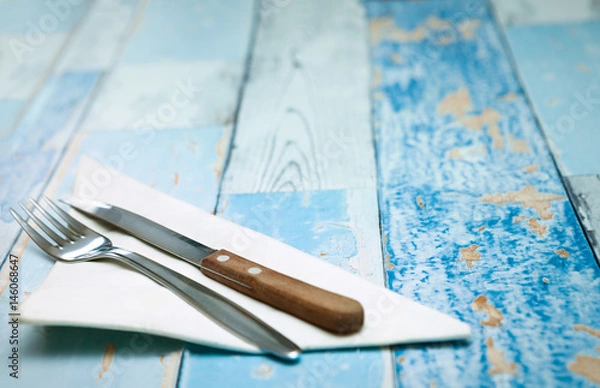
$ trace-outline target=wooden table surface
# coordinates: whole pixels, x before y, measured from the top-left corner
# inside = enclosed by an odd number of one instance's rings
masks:
[[[299,0],[169,1],[164,0],[56,1],[0,0],[0,250],[0,315],[7,320],[10,306],[10,256],[18,258],[21,301],[40,284],[54,263],[23,236],[8,212],[17,202],[44,194],[58,198],[71,192],[77,161],[85,154],[167,194],[271,236],[360,276],[469,323],[474,333],[470,343],[446,343],[307,353],[298,364],[285,364],[268,357],[235,354],[142,334],[78,328],[19,326],[19,380],[10,377],[7,365],[0,374],[1,387],[210,387],[365,387],[594,386],[600,382],[600,269],[592,251],[600,252],[600,9],[589,1],[460,1],[380,2]],[[11,351],[11,326],[0,323],[0,350],[5,363]]]

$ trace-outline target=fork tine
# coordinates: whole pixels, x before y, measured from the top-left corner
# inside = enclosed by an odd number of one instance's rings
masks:
[[[78,221],[58,206],[55,203],[45,196],[42,196],[43,200],[57,213],[57,215],[61,216],[68,226],[72,228],[76,232],[81,235],[86,232],[90,230],[89,228]]]
[[[23,229],[38,246],[43,250],[47,252],[52,248],[61,249],[61,246],[51,242],[46,239],[38,233],[30,226],[21,217],[14,209],[10,208],[9,210],[12,216]]]
[[[59,235],[46,225],[46,223],[26,207],[23,203],[19,202],[19,205],[28,216],[30,220],[47,234],[50,239],[57,243],[64,241],[65,239]]]
[[[75,241],[79,236],[59,222],[45,209],[38,204],[33,198],[29,197],[29,202],[41,213],[62,233],[71,241]]]

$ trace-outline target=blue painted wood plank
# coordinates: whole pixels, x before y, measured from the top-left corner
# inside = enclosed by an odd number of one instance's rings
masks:
[[[132,178],[145,183],[160,191],[208,211],[213,211],[216,205],[222,155],[219,147],[228,138],[225,128],[221,126],[203,127],[139,132],[131,129],[119,131],[97,131],[80,134],[75,141],[78,145],[76,154],[69,158],[70,166],[77,166],[82,155],[90,157]],[[76,170],[72,168],[64,175],[60,189],[56,193],[57,197],[70,195],[73,191]],[[90,190],[95,190],[91,181]]]
[[[89,96],[99,76],[98,72],[70,72],[50,78],[30,106],[26,114],[21,120],[14,132],[0,140],[0,148],[4,151],[0,156],[0,212],[0,226],[3,232],[0,241],[0,253],[4,259],[16,235],[17,227],[9,213],[9,208],[30,195],[37,197],[57,162],[63,149],[64,143],[74,129],[65,125],[83,101]]]
[[[460,386],[591,386],[599,376],[582,368],[583,364],[598,365],[600,361],[594,349],[599,344],[591,329],[598,329],[600,306],[596,301],[600,290],[600,272],[580,227],[506,53],[486,1],[428,1],[416,3],[366,4],[371,28],[374,116],[378,162],[380,207],[385,256],[389,257],[388,283],[393,290],[466,321],[474,328],[471,343],[397,347],[397,383],[409,386],[443,385]]]
[[[355,204],[349,202],[350,190],[333,190],[327,191],[247,194],[222,194],[217,214],[224,218],[266,234],[308,253],[351,271],[348,262],[357,252],[358,239],[362,237],[355,234],[350,226],[351,220],[349,208]],[[306,353],[298,364],[287,364],[268,357],[216,353],[212,350],[190,347],[185,352],[180,381],[182,388],[200,385],[204,387],[259,386],[293,387],[300,386],[331,387],[338,386],[377,387],[382,385],[384,377],[384,353],[376,349],[368,349]]]
[[[227,121],[235,105],[245,54],[222,58],[220,53],[211,57],[208,49],[219,47],[234,52],[234,46],[220,44],[217,36],[212,44],[202,48],[203,59],[190,64],[185,56],[177,57],[181,50],[169,50],[169,39],[162,40],[167,55],[179,61],[167,58],[166,73],[185,84],[190,74],[208,82],[194,83],[195,91],[200,91],[210,103],[203,105],[201,113],[186,101],[179,107],[178,114],[187,108],[188,116],[207,116],[204,129],[197,125],[177,126],[177,121],[164,120],[159,132],[150,124],[143,133],[135,132],[136,121],[147,117],[171,102],[178,85],[171,85],[166,89],[143,94],[142,100],[150,94],[159,105],[150,105],[148,109],[138,109],[134,121],[115,119],[123,124],[110,133],[100,126],[97,132],[77,135],[45,192],[61,196],[70,190],[76,162],[86,152],[114,166],[119,156],[127,155],[118,169],[135,178],[177,197],[209,210],[214,209],[219,177],[230,129],[218,123]],[[22,382],[23,387],[40,385],[40,376],[71,386],[171,386],[175,384],[182,346],[179,342],[150,337],[150,346],[140,348],[136,334],[72,329],[52,330],[25,325],[21,330],[23,338],[20,357],[35,361],[27,365],[30,374]],[[123,93],[112,93],[106,86],[107,75],[121,71],[120,67],[113,69],[114,60],[105,61],[106,57],[114,58],[128,38],[123,18],[118,18],[118,34],[102,34],[100,50],[87,50],[82,41],[95,42],[89,28],[83,27],[57,68],[53,69],[59,78],[62,74],[85,73],[74,69],[94,70],[88,73],[103,74],[101,89],[112,100]],[[34,104],[24,119],[32,145],[43,146],[59,154],[71,134],[80,127],[78,117],[89,117],[87,108],[72,112],[67,122],[58,122],[48,115],[46,104],[59,103],[69,99],[68,92],[59,102],[49,92],[35,97],[45,103]],[[114,12],[123,11],[130,24],[144,19],[147,10],[155,15],[144,22],[142,32],[148,36],[164,27],[158,15],[169,7],[159,3],[138,3],[125,2],[95,7],[93,17],[85,21],[104,29],[107,24],[100,21],[109,19]],[[41,282],[53,263],[31,243],[22,255],[24,239],[12,249],[21,257],[22,289],[26,294]],[[33,184],[38,192],[45,186],[45,177],[35,176],[31,170],[23,171],[24,180]],[[243,9],[235,14],[244,18],[231,26],[232,35],[244,33],[244,20],[248,26],[252,16],[243,14]],[[49,125],[58,131],[47,131],[41,142],[37,130],[38,118],[49,120]],[[77,61],[83,53],[103,56],[100,67],[89,61]],[[171,38],[191,35],[181,26],[174,24]],[[158,63],[145,64],[165,75],[165,67]],[[211,19],[218,26],[218,19],[228,15],[220,13],[213,14]],[[89,102],[93,108],[98,105],[98,99],[95,94]],[[1,287],[6,286],[6,265],[2,274]],[[36,163],[38,167],[54,168],[52,163]],[[21,201],[29,194],[38,195],[33,191],[17,195]],[[69,342],[64,339],[81,335],[80,341]],[[39,77],[43,70],[38,66],[31,72]],[[8,305],[4,292],[2,306],[4,314]],[[143,46],[144,42],[135,41],[129,47]],[[38,347],[38,343],[51,343],[51,347]],[[186,12],[184,8],[174,7],[180,14]],[[101,109],[103,116],[111,115],[110,111]],[[44,85],[44,90],[53,86],[52,82]],[[4,327],[1,335],[7,334],[8,327]],[[237,48],[247,45],[247,38]],[[149,58],[156,62],[166,58]],[[142,71],[136,67],[131,74]],[[148,129],[153,136],[148,141]],[[154,76],[142,80],[162,78]],[[6,95],[14,99],[12,91]],[[225,81],[229,88],[222,88]]]
[[[25,103],[25,101],[21,100],[15,100],[4,99],[0,101],[0,117],[2,117],[2,121],[0,123],[0,140],[7,137],[11,135],[19,114]]]
[[[521,77],[552,147],[564,175],[584,175],[600,173],[600,132],[597,127],[600,120],[600,21],[595,22],[531,26],[518,26],[507,28],[506,33]]]
[[[33,43],[43,40],[44,35],[57,32],[69,32],[79,22],[89,6],[90,1],[86,0],[78,1],[60,1],[30,0],[4,1],[0,1],[0,32],[4,35],[30,34],[31,41],[29,43]]]
[[[147,134],[143,136],[132,131],[111,131],[108,137],[106,133],[96,132],[80,135],[65,157],[66,162],[59,168],[55,181],[61,184],[56,190],[56,197],[64,197],[72,192],[78,160],[84,155],[94,158],[142,182],[183,200],[210,211],[215,207],[218,180],[214,166],[219,160],[217,146],[223,135],[223,127],[212,127],[181,130],[158,131],[146,144]],[[39,376],[55,379],[64,386],[109,386],[128,387],[140,383],[156,385],[166,379],[163,375],[167,369],[160,360],[175,352],[179,352],[182,347],[180,342],[147,335],[75,328],[47,328],[25,325],[21,325],[21,341],[20,356],[22,360],[22,386],[36,386],[39,382]],[[20,288],[24,295],[34,290],[43,280],[55,262],[33,244],[29,244],[22,255],[15,251],[20,257]],[[3,292],[0,301],[0,314],[8,314],[8,292]],[[102,371],[103,360],[106,359],[107,346],[115,347],[111,363]],[[121,161],[116,158],[122,149],[129,149],[131,157]],[[9,325],[1,325],[0,337],[9,338]],[[11,382],[6,374],[1,374],[0,384]],[[73,365],[66,374],[64,365]]]
[[[254,4],[254,0],[240,0],[224,2],[187,0],[174,3],[167,0],[156,0],[148,3],[144,15],[128,43],[122,58],[122,64],[156,63],[162,61],[189,62],[208,60],[231,61],[245,60],[252,22]]]

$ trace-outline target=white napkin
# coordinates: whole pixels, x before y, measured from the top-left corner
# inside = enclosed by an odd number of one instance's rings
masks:
[[[366,323],[360,332],[349,336],[336,336],[241,294],[206,277],[196,268],[119,231],[109,229],[74,212],[70,212],[98,232],[106,234],[116,245],[145,255],[207,286],[241,305],[287,336],[305,350],[388,345],[415,342],[466,339],[471,335],[469,326],[447,315],[412,301],[389,290],[374,285],[337,267],[264,235],[222,219],[135,181],[88,158],[81,158],[74,196],[86,199],[95,199],[122,207],[137,213],[212,247],[224,248],[277,271],[357,300],[364,306]],[[170,337],[208,346],[255,353],[258,349],[226,331],[166,289],[134,271],[113,262],[104,261],[73,264],[57,263],[44,281],[20,306],[22,320],[31,324],[79,326],[142,332]]]

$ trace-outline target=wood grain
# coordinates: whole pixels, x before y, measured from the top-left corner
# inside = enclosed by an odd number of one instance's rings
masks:
[[[375,187],[374,159],[369,121],[370,107],[368,96],[368,64],[364,12],[357,1],[289,1],[276,11],[261,19],[252,56],[249,79],[246,85],[234,139],[235,152],[231,156],[229,168],[223,182],[223,193],[298,191]]]
[[[266,234],[305,252],[360,276],[369,278],[369,274],[354,266],[360,256],[365,264],[369,259],[374,261],[368,272],[378,264],[382,274],[380,250],[366,251],[365,246],[378,242],[377,228],[366,231],[361,224],[363,219],[373,217],[363,213],[366,203],[357,198],[372,198],[371,190],[363,189],[354,193],[350,190],[329,190],[325,191],[247,194],[226,194],[221,196],[217,215],[234,222]],[[184,387],[198,385],[201,381],[210,386],[244,386],[261,385],[278,387],[283,386],[334,386],[366,386],[387,387],[394,386],[392,366],[389,353],[378,348],[323,351],[304,353],[299,363],[285,364],[264,356],[232,356],[227,353],[217,353],[208,349],[191,348],[186,353],[182,366],[180,385]],[[366,244],[364,240],[375,237],[375,240]],[[230,373],[233,369],[240,373]]]
[[[470,323],[474,334],[471,343],[397,348],[396,380],[407,386],[534,386],[591,385],[587,377],[568,368],[585,354],[593,351],[598,339],[575,330],[578,323],[594,328],[600,316],[597,300],[600,272],[564,190],[561,180],[510,62],[487,3],[467,1],[427,2],[367,3],[372,34],[374,118],[378,160],[380,208],[385,255],[389,257],[388,284],[394,290]],[[472,28],[471,34],[463,34],[466,19]],[[551,194],[563,198],[544,204]],[[535,172],[525,170],[530,165],[539,166]],[[534,227],[546,229],[542,237]],[[581,362],[571,369],[581,371]]]
[[[588,175],[586,176],[571,176],[565,178],[565,182],[575,209],[577,212],[583,228],[594,251],[597,259],[600,264],[600,175]],[[561,252],[563,256],[568,253]]]
[[[100,160],[143,182],[210,211],[214,209],[217,194],[218,170],[222,164],[222,143],[228,139],[228,128],[209,120],[235,104],[237,91],[215,102],[203,111],[207,127],[180,128],[164,125],[165,133],[156,133],[152,142],[126,125],[108,135],[102,129],[89,134],[77,132],[106,87],[104,82],[120,69],[124,55],[127,62],[143,62],[144,58],[130,52],[144,52],[143,44],[132,40],[132,33],[141,27],[146,37],[164,29],[159,20],[151,17],[170,5],[159,2],[137,2],[104,1],[82,6],[88,13],[71,10],[81,27],[73,31],[66,28],[74,25],[72,21],[61,24],[57,32],[48,36],[47,43],[33,52],[36,66],[29,66],[29,61],[5,74],[6,67],[0,66],[0,79],[5,75],[14,81],[0,83],[0,93],[11,97],[10,104],[0,100],[0,112],[14,113],[21,105],[12,104],[33,97],[31,107],[15,127],[0,127],[0,141],[11,153],[2,155],[1,173],[2,212],[31,195],[62,196],[69,193],[78,159],[84,154]],[[140,334],[70,328],[49,330],[34,326],[21,326],[20,356],[24,360],[43,360],[28,364],[19,381],[24,386],[44,385],[50,379],[61,386],[124,386],[133,381],[144,386],[175,386],[183,344],[179,342]],[[14,222],[5,224],[3,219],[1,226],[0,252],[12,252],[20,256],[21,299],[34,289],[52,268],[53,262],[34,246],[26,247],[28,239],[22,238],[12,245],[19,231]],[[218,10],[221,5],[211,3],[211,17],[224,19],[213,24],[229,32],[225,39],[246,42],[251,16],[243,13],[249,2],[242,1],[237,13],[228,14]],[[201,55],[214,54],[210,61],[226,60],[229,66],[242,67],[245,57],[246,43],[219,45],[220,39],[212,39],[219,49],[204,48]],[[19,3],[4,14],[5,3],[0,3],[0,21],[7,15],[27,27],[27,20],[49,12],[47,7],[30,7],[34,13],[14,14],[22,7]],[[8,267],[4,265],[0,271],[0,292],[8,285]],[[0,377],[0,386],[12,386],[13,381],[4,372]],[[160,102],[171,100],[173,90],[168,90],[158,97]],[[6,316],[9,307],[4,292],[0,312]],[[155,112],[156,107],[149,104],[149,111],[136,110],[141,117]],[[170,31],[177,35],[190,37],[189,33],[181,28]],[[108,344],[112,344],[111,363],[104,356]],[[63,52],[57,52],[56,42],[68,42]],[[171,65],[191,68],[184,58]],[[9,337],[8,324],[0,327],[0,335]],[[170,8],[185,12],[188,5]],[[212,83],[215,94],[220,90],[220,85]],[[8,354],[8,341],[0,347]],[[159,44],[169,45],[172,35]],[[123,118],[113,117],[114,122],[126,122]],[[202,68],[203,63],[196,61],[196,69]],[[36,82],[43,83],[36,94]],[[236,21],[236,15],[242,15],[244,20]],[[150,68],[155,59],[147,58]],[[182,117],[191,116],[182,111]]]
[[[363,7],[356,1],[288,1],[290,2],[262,2],[255,44],[234,137],[230,161],[224,175],[217,214],[274,237],[378,284],[383,284],[384,275],[379,236],[373,141],[369,119],[368,33]],[[194,351],[187,352],[182,367],[182,385],[189,386],[212,377],[222,385],[237,386],[262,381],[270,385],[354,386],[359,385],[393,386],[391,356],[387,349],[370,351],[321,352],[304,356],[296,366],[282,365],[264,357],[227,358]],[[253,372],[234,375],[227,372],[234,369]],[[333,373],[321,373],[324,367]]]
[[[559,0],[491,0],[499,20],[506,27],[516,25],[524,25],[575,22],[580,22],[592,20],[600,18],[600,8],[597,2],[593,0],[573,0],[566,2]]]
[[[364,322],[364,310],[360,303],[355,300],[322,289],[272,270],[226,250],[222,249],[206,257],[202,262],[202,271],[205,275],[242,293],[330,332],[340,335],[352,334],[360,330]]]

